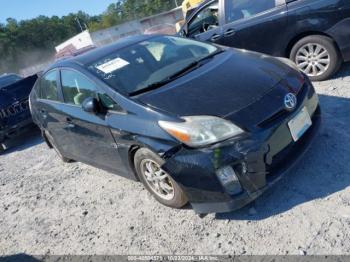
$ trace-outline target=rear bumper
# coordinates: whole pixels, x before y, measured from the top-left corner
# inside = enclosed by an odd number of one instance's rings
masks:
[[[196,213],[228,212],[241,208],[258,197],[275,183],[282,178],[289,168],[293,166],[297,161],[307,150],[320,127],[321,121],[321,112],[318,103],[318,98],[311,86],[309,92],[302,102],[294,113],[282,120],[277,124],[262,130],[245,138],[238,140],[226,141],[210,148],[198,149],[191,149],[183,148],[167,160],[163,167],[183,189],[186,192],[188,199]],[[288,126],[288,122],[305,106],[312,117],[313,124],[302,137],[299,141],[294,142],[292,138]],[[221,184],[216,174],[217,170],[226,166],[231,166],[235,171],[243,188],[242,192],[236,195],[229,195]]]
[[[350,61],[350,29],[349,31],[350,25],[350,18],[346,18],[340,22],[335,25],[330,29],[327,32],[336,42],[339,48],[342,55],[344,61],[346,62]]]

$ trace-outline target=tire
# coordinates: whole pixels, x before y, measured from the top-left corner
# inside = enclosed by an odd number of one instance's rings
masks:
[[[321,81],[329,79],[332,75],[338,71],[342,63],[342,59],[339,53],[334,41],[330,38],[322,35],[311,35],[303,38],[296,43],[293,47],[290,54],[290,59],[296,63],[300,69],[302,71],[309,76],[312,81]]]
[[[176,208],[180,208],[186,205],[188,201],[186,195],[179,185],[164,171],[160,167],[164,164],[164,160],[162,159],[156,154],[149,150],[145,148],[140,148],[136,153],[134,157],[134,165],[138,176],[145,187],[156,199],[159,202],[169,207]],[[155,180],[158,181],[158,187],[156,182],[149,182],[150,177],[154,178],[155,176],[145,175],[148,169],[146,168],[150,165],[156,172],[153,173],[160,173],[159,177],[167,177],[161,180]],[[171,186],[172,190],[169,190]],[[157,187],[159,191],[157,191]]]
[[[59,150],[55,144],[51,135],[46,131],[44,131],[44,138],[52,147],[55,151],[56,153],[62,161],[66,163],[70,163],[74,161],[73,160],[65,157]]]
[[[0,155],[4,153],[6,149],[5,148],[1,142],[0,144]]]

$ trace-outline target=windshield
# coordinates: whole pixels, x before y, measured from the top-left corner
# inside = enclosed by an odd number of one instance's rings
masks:
[[[145,90],[150,86],[163,81],[169,78],[197,61],[199,61],[217,52],[219,49],[212,45],[182,38],[166,36],[158,36],[117,51],[104,58],[99,60],[88,66],[89,70],[99,77],[113,88],[121,93],[130,95]]]
[[[0,89],[7,86],[12,84],[22,79],[20,78],[22,77],[20,77],[16,75],[6,75],[8,76],[4,76],[0,77]]]

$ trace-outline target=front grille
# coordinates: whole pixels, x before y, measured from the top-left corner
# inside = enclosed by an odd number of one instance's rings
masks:
[[[258,125],[260,128],[264,128],[273,125],[273,123],[278,122],[280,122],[278,121],[287,117],[291,114],[293,113],[293,111],[289,111],[283,108],[284,109],[282,109],[268,118],[259,123]],[[307,89],[308,91],[307,84],[308,83],[304,83],[304,84],[299,91],[297,95],[297,99],[298,103],[296,107],[299,108],[299,107],[303,102],[307,94]]]
[[[15,103],[8,107],[0,110],[0,118],[2,119],[6,119],[14,116],[28,110],[29,109],[29,105],[27,97],[26,99],[24,99]]]

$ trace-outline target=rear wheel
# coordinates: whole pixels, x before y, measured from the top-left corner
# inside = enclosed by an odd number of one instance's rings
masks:
[[[341,57],[335,45],[334,41],[330,38],[325,36],[319,35],[314,35],[303,38],[297,42],[291,50],[290,59],[295,62],[299,69],[307,75],[313,81],[322,81],[330,78],[334,73],[338,71],[341,65],[342,61]]]
[[[172,179],[168,173],[164,171],[161,167],[164,163],[164,162],[158,155],[147,149],[143,148],[136,152],[134,159],[134,163],[136,171],[140,179],[148,191],[161,203],[167,206],[175,208],[180,208],[187,204],[188,200],[184,192],[176,182]]]

